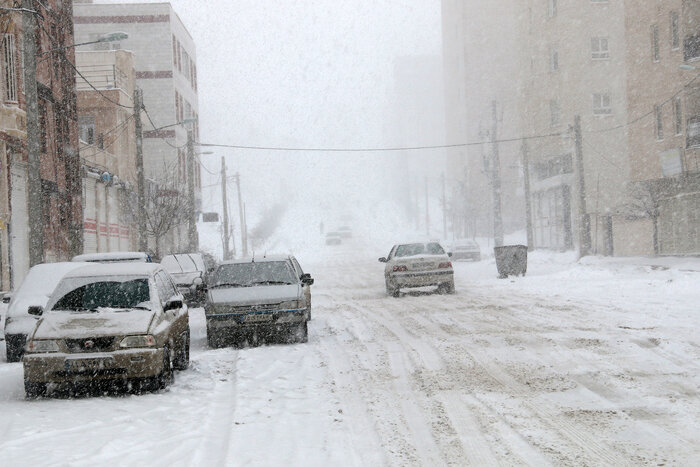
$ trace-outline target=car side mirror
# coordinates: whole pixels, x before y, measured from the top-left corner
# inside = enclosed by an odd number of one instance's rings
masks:
[[[29,306],[28,308],[28,312],[30,315],[37,316],[37,317],[42,316],[44,311],[42,306]]]
[[[314,279],[312,278],[310,274],[306,273],[300,277],[301,283],[307,285],[311,285],[314,283]]]
[[[448,257],[452,257],[453,255],[453,253],[451,252],[449,252],[447,253]]]
[[[378,259],[379,262],[384,263],[388,262],[387,258],[383,257],[382,257]]]
[[[174,310],[179,309],[183,307],[183,303],[181,299],[177,298],[171,298],[166,302],[164,307],[164,311]]]

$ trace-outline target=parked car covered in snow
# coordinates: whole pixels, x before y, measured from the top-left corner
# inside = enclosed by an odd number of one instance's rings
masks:
[[[274,337],[299,342],[308,342],[308,330],[307,323],[310,318],[311,306],[311,298],[310,287],[314,281],[309,274],[305,274],[295,257],[286,255],[251,259],[228,261],[219,265],[209,278],[207,303],[205,309],[208,342],[211,347],[218,347],[230,340],[235,345],[243,345],[247,342],[255,344],[266,341]]]
[[[171,276],[179,290],[183,295],[188,306],[202,306],[206,298],[205,283],[207,270],[202,255],[198,253],[186,253],[182,254],[167,255],[163,257],[160,263]]]
[[[104,253],[91,253],[74,256],[71,261],[76,262],[86,262],[109,263],[136,262],[145,262],[149,263],[153,261],[149,254],[142,252],[106,252]]]
[[[6,345],[6,358],[8,362],[17,362],[21,360],[23,354],[27,336],[33,329],[36,324],[38,317],[29,314],[29,307],[44,307],[57,285],[64,275],[87,264],[74,262],[43,263],[32,267],[16,292],[11,295],[11,299],[6,312],[4,330]]]
[[[326,245],[340,245],[342,242],[342,237],[340,233],[338,232],[333,231],[328,233],[327,232],[325,241]]]
[[[446,253],[442,246],[438,242],[395,244],[387,257],[378,258],[380,262],[385,263],[385,278],[386,290],[389,295],[398,296],[401,288],[409,288],[429,286],[437,286],[439,292],[451,293],[455,292],[453,268],[449,258],[450,254]]]
[[[28,337],[23,361],[25,392],[29,398],[44,395],[49,383],[108,382],[114,380],[133,381],[152,389],[164,388],[173,380],[173,369],[184,369],[188,367],[190,335],[188,310],[170,277],[159,264],[106,264],[86,265],[69,273],[60,281],[45,307],[32,307],[29,312],[41,317]]]
[[[457,261],[460,260],[464,260],[481,261],[481,251],[477,242],[469,239],[460,239],[454,241],[452,251],[452,259]]]

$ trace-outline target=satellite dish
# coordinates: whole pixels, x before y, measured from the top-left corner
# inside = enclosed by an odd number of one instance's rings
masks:
[[[101,176],[101,179],[104,183],[109,184],[112,178],[109,172],[103,172]]]

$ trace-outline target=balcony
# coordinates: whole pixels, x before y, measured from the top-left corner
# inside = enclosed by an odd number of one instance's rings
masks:
[[[102,90],[120,89],[128,92],[128,78],[126,74],[115,65],[104,64],[98,65],[83,65],[78,68],[85,78],[90,83],[96,88]],[[93,89],[79,74],[76,78],[77,91],[88,91]]]

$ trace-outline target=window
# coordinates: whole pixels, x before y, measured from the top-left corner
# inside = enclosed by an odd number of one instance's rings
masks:
[[[696,60],[700,58],[700,33],[695,35],[689,36],[684,39],[684,61],[692,61]]]
[[[609,50],[609,43],[607,37],[595,37],[591,39],[591,43],[592,59],[607,59],[610,57]]]
[[[597,93],[593,95],[593,111],[594,115],[607,115],[612,114],[611,101],[611,96],[607,93]]]
[[[557,126],[561,124],[561,108],[557,100],[550,100],[550,123],[552,127]]]
[[[682,135],[682,113],[681,98],[677,96],[674,100],[674,111],[675,133],[677,135]]]
[[[177,65],[178,71],[182,71],[181,49],[181,47],[179,41],[176,40],[177,50],[177,58],[178,56]]]
[[[655,117],[655,131],[657,140],[663,140],[664,135],[663,134],[663,121],[662,106],[656,105],[654,109]]]
[[[95,120],[94,116],[80,116],[78,123],[79,139],[84,142],[91,145],[95,144]]]
[[[177,68],[178,64],[177,42],[177,40],[173,34],[172,38],[173,52],[173,63],[175,68]]]
[[[659,63],[660,59],[659,34],[658,25],[653,25],[651,31],[652,60]]]
[[[175,117],[176,121],[180,121],[181,120],[180,115],[180,98],[179,94],[176,90],[175,93],[175,113],[176,113]]]
[[[550,72],[555,72],[559,70],[559,58],[558,49],[555,47],[551,47],[550,50],[550,57],[549,66]]]
[[[680,41],[679,18],[679,13],[673,10],[670,14],[670,25],[671,47],[674,51],[675,50],[680,48]]]
[[[2,39],[2,53],[3,67],[4,89],[4,96],[6,101],[14,102],[18,102],[17,93],[17,79],[15,61],[15,44],[14,35],[10,34],[5,34]]]
[[[557,12],[557,0],[548,0],[548,16],[551,18],[556,16]]]

